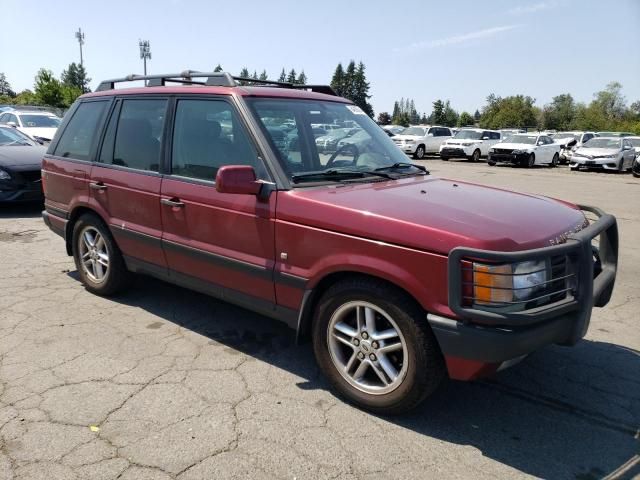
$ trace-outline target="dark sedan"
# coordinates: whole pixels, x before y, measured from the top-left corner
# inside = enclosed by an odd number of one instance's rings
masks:
[[[0,203],[11,202],[20,202],[43,201],[43,193],[41,181],[41,164],[46,148],[28,136],[11,127],[0,126]]]

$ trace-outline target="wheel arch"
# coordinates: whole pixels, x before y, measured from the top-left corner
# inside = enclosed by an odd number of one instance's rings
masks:
[[[87,205],[83,204],[75,207],[69,214],[68,222],[67,222],[65,230],[65,237],[66,251],[69,256],[73,256],[73,232],[75,224],[80,217],[84,214],[93,214],[103,222],[108,227],[107,223],[101,214],[94,209]]]
[[[300,309],[296,334],[296,343],[302,343],[309,340],[314,312],[319,301],[326,290],[332,285],[339,282],[354,278],[358,278],[374,280],[385,284],[390,288],[394,289],[402,294],[413,302],[420,309],[426,312],[421,304],[414,295],[405,288],[387,278],[371,273],[354,270],[344,270],[331,272],[326,274],[305,291]]]

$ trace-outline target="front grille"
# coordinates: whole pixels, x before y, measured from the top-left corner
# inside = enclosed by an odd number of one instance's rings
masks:
[[[41,178],[41,170],[36,170],[32,171],[23,171],[19,172],[20,177],[26,182],[40,182]]]
[[[506,149],[498,148],[494,148],[494,153],[501,154],[511,154],[513,151],[513,149]]]

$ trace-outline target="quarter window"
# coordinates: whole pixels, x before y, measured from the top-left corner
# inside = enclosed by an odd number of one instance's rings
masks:
[[[214,181],[219,168],[228,165],[247,165],[255,167],[258,178],[265,178],[266,174],[257,153],[244,128],[230,104],[221,100],[179,100],[177,104],[172,146],[172,174],[192,178]]]
[[[54,155],[62,157],[71,158],[79,160],[89,160],[91,149],[99,130],[99,126],[108,102],[104,101],[98,101],[94,102],[85,102],[80,104],[76,110],[64,131],[54,151]]]
[[[115,139],[112,152],[109,145],[105,145],[101,154],[100,162],[146,171],[159,171],[160,157],[167,103],[167,99],[128,99],[122,101],[119,116],[115,125],[115,112],[108,128],[105,144],[110,140],[115,128]]]

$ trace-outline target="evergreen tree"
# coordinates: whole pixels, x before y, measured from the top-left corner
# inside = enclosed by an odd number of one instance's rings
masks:
[[[394,122],[394,118],[395,120],[398,116],[400,112],[398,101],[396,101],[395,100],[391,118],[392,123]]]
[[[425,125],[429,123],[428,116],[427,118],[426,113],[423,113],[422,118],[421,116],[420,122],[421,124],[425,124]]]
[[[286,79],[286,82],[291,84],[295,84],[297,78],[295,69],[291,69]]]
[[[479,121],[481,117],[481,115],[478,109],[477,108],[473,116],[474,121]]]
[[[414,101],[415,100],[411,99],[408,110],[409,120],[410,124],[418,124],[419,122],[419,116],[417,111],[415,107]]]
[[[268,80],[268,76],[266,70],[263,70],[259,77],[259,80],[267,81]]]
[[[220,63],[219,62],[215,68],[214,68],[213,72],[222,72],[223,70],[223,69]]]
[[[380,112],[378,116],[377,123],[380,125],[387,125],[391,124],[391,117],[388,112]]]
[[[433,102],[433,106],[432,121],[436,124],[440,125],[444,124],[444,112],[445,106],[442,100],[439,99]]]
[[[280,82],[286,82],[287,77],[285,71],[285,69],[283,68],[278,80]]]
[[[339,63],[336,68],[333,75],[330,85],[335,92],[336,92],[338,96],[344,96],[345,90],[345,73],[341,63]]]
[[[363,110],[369,117],[374,118],[374,113],[373,108],[368,100],[371,96],[368,94],[370,85],[366,80],[365,69],[364,63],[360,61],[353,77],[353,93],[354,97],[350,99]]]
[[[356,73],[356,68],[355,63],[352,59],[347,67],[344,78],[344,87],[343,96],[353,101],[356,95],[354,84],[355,77]]]
[[[240,71],[239,77],[246,78],[250,78],[250,74],[247,68],[246,67],[242,67],[244,68]],[[251,82],[241,80],[237,82],[240,84],[238,85],[247,85]]]
[[[8,82],[4,73],[0,72],[0,95],[5,95],[12,98],[16,96],[16,94],[12,89],[10,83]]]
[[[69,65],[67,69],[62,71],[61,80],[64,85],[77,88],[83,93],[91,91],[89,90],[88,85],[91,79],[87,78],[86,71],[83,65],[79,65],[74,62]]]
[[[467,112],[462,112],[459,117],[458,121],[458,125],[459,127],[472,126],[474,123],[474,117]]]
[[[257,72],[255,69],[251,77],[252,79],[256,79],[257,81],[258,77]]]
[[[307,83],[307,77],[303,69],[298,76],[298,77],[296,81],[297,84],[304,85]]]

